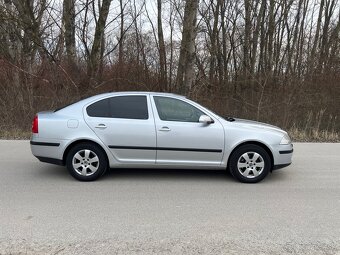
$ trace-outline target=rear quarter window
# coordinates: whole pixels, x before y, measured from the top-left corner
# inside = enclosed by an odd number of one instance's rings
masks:
[[[110,99],[108,98],[96,102],[87,107],[87,114],[91,117],[106,117],[106,118],[110,117],[109,108]]]

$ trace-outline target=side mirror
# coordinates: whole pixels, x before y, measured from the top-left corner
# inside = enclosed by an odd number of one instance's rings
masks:
[[[214,120],[210,117],[206,115],[201,115],[199,119],[200,124],[201,123],[208,124],[214,123]]]

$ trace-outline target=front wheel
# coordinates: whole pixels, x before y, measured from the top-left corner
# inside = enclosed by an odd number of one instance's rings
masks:
[[[82,181],[93,181],[97,179],[102,175],[103,175],[108,167],[108,162],[104,151],[100,148],[94,144],[88,143],[81,143],[74,146],[69,152],[66,159],[66,165],[69,172],[75,179]]]
[[[248,145],[244,145],[238,148],[234,151],[230,157],[229,166],[229,170],[232,175],[237,179],[242,182],[247,183],[256,183],[262,180],[266,177],[269,172],[271,168],[271,161],[270,157],[266,151],[261,147],[257,145],[249,144]]]

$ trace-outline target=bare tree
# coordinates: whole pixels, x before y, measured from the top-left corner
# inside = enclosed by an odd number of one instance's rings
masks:
[[[166,58],[165,45],[163,32],[162,17],[162,0],[157,0],[157,20],[158,40],[159,59],[160,67],[160,88],[163,90],[167,90],[167,67]]]
[[[124,26],[125,8],[126,5],[123,2],[123,0],[119,0],[120,12],[120,34],[119,41],[119,56],[118,54],[119,63],[123,63],[124,45],[124,37],[125,33]]]
[[[194,0],[190,1],[186,1],[184,13],[183,28],[182,37],[178,67],[177,75],[176,80],[176,85],[180,93],[184,94],[188,94],[193,84],[195,76],[194,68],[195,52],[196,25],[197,17],[198,4],[199,0]]]
[[[76,50],[75,29],[75,0],[64,0],[63,3],[63,18],[64,32],[66,51],[68,60],[72,63],[74,63],[76,56]]]
[[[98,19],[96,23],[95,32],[94,36],[93,43],[90,54],[88,64],[88,76],[92,78],[100,78],[101,73],[100,72],[100,68],[102,64],[103,58],[104,46],[105,48],[104,41],[104,34],[105,30],[106,22],[108,15],[111,2],[111,0],[103,0],[102,4],[99,9],[99,15]]]

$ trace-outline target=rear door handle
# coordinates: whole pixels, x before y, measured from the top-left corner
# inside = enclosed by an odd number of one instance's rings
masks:
[[[108,127],[104,124],[97,124],[99,125],[95,126],[95,128],[100,129],[105,129]]]
[[[160,131],[167,132],[171,131],[172,130],[168,127],[164,126],[158,130]]]

